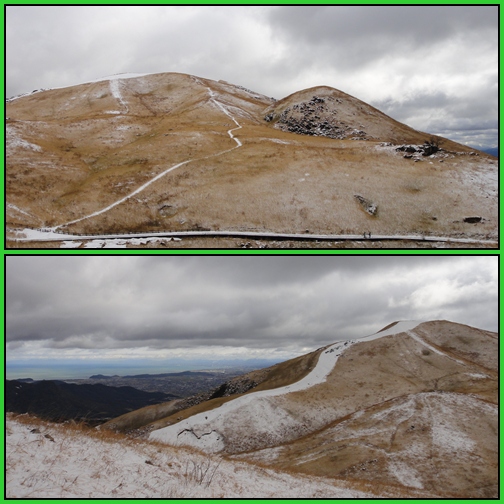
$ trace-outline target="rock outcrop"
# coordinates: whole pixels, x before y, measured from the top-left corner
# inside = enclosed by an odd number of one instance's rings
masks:
[[[303,101],[285,109],[279,115],[274,112],[270,112],[263,118],[268,122],[275,122],[275,126],[281,130],[305,135],[320,136],[336,139],[353,139],[358,140],[367,139],[368,135],[363,131],[355,128],[338,118],[338,104],[342,104],[342,99],[331,96],[321,97],[315,95],[308,101]]]

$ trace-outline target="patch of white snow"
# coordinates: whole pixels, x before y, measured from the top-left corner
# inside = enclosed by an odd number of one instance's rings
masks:
[[[42,147],[36,144],[27,141],[20,137],[19,133],[15,129],[12,125],[6,125],[6,145],[7,149],[15,149],[19,148],[32,150],[38,152],[42,152]]]
[[[383,337],[396,334],[403,332],[410,331],[419,325],[423,321],[416,321],[412,320],[410,321],[400,321],[395,324],[387,329],[365,337],[358,338],[359,341],[369,341]]]
[[[70,241],[65,241],[61,242],[60,248],[64,248],[68,249],[73,248],[77,248],[81,246],[82,242],[77,241],[73,241],[69,240]]]
[[[421,489],[423,488],[423,484],[419,474],[414,468],[401,461],[393,461],[389,462],[388,468],[392,475],[403,485],[407,487],[411,487]]]
[[[120,90],[120,87],[121,83],[119,79],[114,79],[109,81],[110,90],[112,94],[120,103],[123,107],[124,107],[125,111],[124,113],[128,113],[129,109],[128,106],[124,100],[122,94]]]

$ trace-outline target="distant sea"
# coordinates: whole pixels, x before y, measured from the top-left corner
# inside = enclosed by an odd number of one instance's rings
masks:
[[[256,359],[251,360],[221,360],[183,361],[132,363],[125,364],[116,362],[110,363],[86,363],[78,362],[64,363],[60,362],[42,363],[6,363],[6,379],[10,380],[28,378],[36,380],[73,379],[84,379],[96,374],[125,376],[125,375],[170,373],[186,371],[211,370],[221,370],[238,367],[249,367],[260,368],[270,366],[279,361]]]
[[[81,379],[88,378],[92,375],[100,374],[105,375],[117,375],[121,376],[128,375],[149,373],[154,374],[185,371],[187,366],[177,367],[168,367],[164,366],[156,367],[149,366],[127,367],[88,366],[80,368],[74,366],[42,367],[26,366],[12,366],[6,365],[6,377],[10,380],[24,378],[31,378],[35,380],[74,379]]]

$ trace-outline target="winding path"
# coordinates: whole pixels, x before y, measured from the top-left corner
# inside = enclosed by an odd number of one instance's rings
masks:
[[[208,86],[207,88],[211,102],[231,119],[238,126],[227,131],[229,137],[237,143],[235,147],[213,154],[196,158],[189,159],[172,166],[157,175],[127,195],[102,209],[74,220],[49,228],[52,231],[62,228],[105,213],[141,192],[149,186],[172,171],[180,167],[189,163],[223,155],[242,146],[241,141],[234,136],[232,132],[242,128],[242,127],[224,105],[216,99],[215,94]],[[120,92],[118,80],[110,80],[110,88],[113,95],[120,103],[125,108],[127,113],[129,109]]]
[[[75,239],[79,240],[110,239],[123,239],[157,237],[217,237],[309,241],[407,241],[456,243],[485,245],[498,247],[498,242],[494,240],[486,240],[467,238],[454,238],[447,236],[410,235],[391,235],[325,234],[278,233],[270,232],[236,231],[232,230],[224,231],[216,231],[152,232],[129,234],[79,235],[63,234],[57,230],[82,221],[105,213],[143,191],[143,190],[169,173],[189,163],[220,156],[242,147],[241,141],[233,135],[233,132],[242,128],[238,121],[216,97],[216,93],[197,78],[192,76],[194,81],[207,89],[210,101],[236,124],[236,128],[231,128],[227,132],[230,138],[236,142],[236,146],[210,155],[189,159],[171,166],[148,181],[130,193],[104,208],[84,216],[50,228],[32,229],[26,229],[22,231],[27,237],[16,237],[13,241],[63,241]],[[110,90],[113,95],[125,109],[125,113],[129,113],[129,108],[120,91],[120,79],[110,80]]]

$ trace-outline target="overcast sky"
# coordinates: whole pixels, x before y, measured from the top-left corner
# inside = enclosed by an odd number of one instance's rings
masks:
[[[342,90],[375,106],[396,119],[420,130],[441,135],[478,148],[497,147],[498,51],[498,7],[494,6],[256,6],[223,6],[78,7],[8,6],[6,17],[6,96],[10,96],[36,89],[67,86],[118,73],[182,72],[217,80],[222,79],[279,99],[296,91],[318,85],[327,85]]]
[[[8,256],[6,271],[6,325],[7,361],[85,359],[89,361],[132,359],[203,358],[272,358],[283,360],[337,341],[374,333],[393,321],[445,319],[497,332],[497,258],[490,256],[262,256],[82,256]]]

